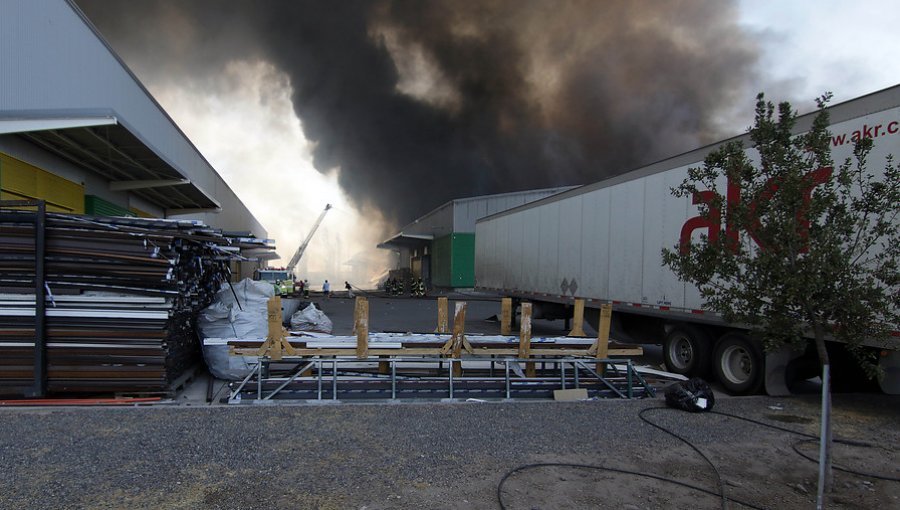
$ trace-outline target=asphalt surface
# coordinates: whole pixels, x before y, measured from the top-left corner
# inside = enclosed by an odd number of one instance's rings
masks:
[[[474,334],[499,334],[500,324],[497,318],[501,314],[500,296],[472,291],[470,292],[454,292],[429,295],[423,298],[413,298],[405,296],[388,296],[381,293],[356,294],[366,296],[369,301],[369,317],[370,331],[413,332],[417,333],[434,332],[437,325],[437,297],[448,297],[450,321],[452,327],[456,303],[465,302],[467,307],[465,331]],[[352,327],[354,300],[347,298],[346,292],[335,294],[330,300],[315,295],[312,300],[334,322],[334,334],[350,334]],[[533,335],[561,336],[565,334],[563,321],[536,320],[533,324]],[[590,334],[596,333],[588,325],[585,330]]]

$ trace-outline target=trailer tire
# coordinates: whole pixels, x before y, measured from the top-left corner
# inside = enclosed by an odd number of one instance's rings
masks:
[[[727,393],[735,395],[749,395],[758,393],[764,381],[764,358],[759,344],[744,333],[732,332],[724,335],[717,343],[713,354],[713,363],[715,375]]]
[[[690,377],[705,377],[709,370],[710,348],[711,344],[709,336],[703,329],[689,325],[677,325],[666,336],[663,346],[663,353],[664,361],[668,371]]]

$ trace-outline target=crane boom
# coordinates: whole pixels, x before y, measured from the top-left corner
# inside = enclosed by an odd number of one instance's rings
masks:
[[[286,269],[289,275],[293,275],[294,268],[295,268],[305,251],[311,239],[319,227],[327,212],[332,208],[331,204],[327,204],[319,216],[305,239],[298,248],[291,259]]]

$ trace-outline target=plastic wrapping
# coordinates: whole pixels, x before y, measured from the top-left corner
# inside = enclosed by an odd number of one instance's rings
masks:
[[[685,410],[691,412],[700,412],[709,411],[713,408],[715,400],[713,392],[709,385],[704,380],[695,377],[686,381],[675,383],[666,388],[665,393],[665,399],[668,406],[675,408]]]
[[[316,308],[314,304],[310,305],[292,315],[290,323],[292,331],[308,331],[326,333],[331,334],[333,327],[332,321],[320,310]]]
[[[233,286],[234,292],[228,284],[217,293],[214,303],[199,313],[197,322],[201,339],[220,338],[254,339],[268,336],[267,302],[274,294],[274,287],[268,282],[245,279]],[[203,356],[212,374],[217,378],[230,380],[241,379],[248,374],[257,361],[255,357],[230,356],[227,344],[210,344],[203,342]]]
[[[229,354],[228,340],[234,340],[231,338],[214,338],[205,340],[202,348],[204,359],[212,375],[217,378],[230,381],[241,380],[248,375],[259,361],[257,357],[253,356],[233,356]],[[265,339],[259,339],[260,342]]]

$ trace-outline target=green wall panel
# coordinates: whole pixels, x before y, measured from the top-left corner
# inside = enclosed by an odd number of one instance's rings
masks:
[[[452,256],[452,235],[448,235],[434,240],[432,243],[431,254],[431,281],[433,286],[446,288],[451,286]]]
[[[475,281],[475,234],[471,233],[456,233],[449,236],[452,238],[451,255],[452,280],[451,287],[474,287]]]
[[[85,214],[99,216],[126,216],[133,217],[137,215],[128,209],[119,206],[94,195],[85,195],[84,199],[85,203]]]
[[[434,286],[447,288],[474,287],[474,269],[475,235],[470,233],[455,233],[433,240],[431,251],[431,281]]]

